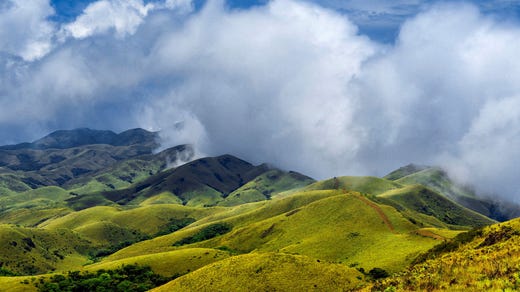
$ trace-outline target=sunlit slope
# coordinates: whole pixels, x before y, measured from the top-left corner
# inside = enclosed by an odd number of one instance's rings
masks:
[[[137,243],[111,255],[106,260],[118,259],[135,256],[178,249],[172,244],[197,232],[205,226],[220,222],[225,222],[231,224],[234,228],[243,227],[286,213],[315,201],[338,194],[334,191],[307,191],[309,192],[299,193],[289,197],[281,199],[276,199],[268,201],[264,201],[225,208],[219,208],[219,211],[207,216],[193,223],[189,226],[176,232],[149,240]]]
[[[394,189],[401,188],[403,185],[395,182],[380,178],[367,176],[368,177],[346,176],[319,181],[310,185],[305,188],[307,190],[317,190],[338,189],[342,189],[350,191],[354,191],[359,192],[365,194],[377,195],[386,191]]]
[[[40,223],[49,219],[64,215],[72,211],[67,206],[65,200],[71,196],[67,191],[59,187],[53,186],[48,187],[43,187],[36,189],[31,189],[23,192],[0,196],[0,223],[6,223],[15,224],[32,227],[36,226]]]
[[[43,273],[56,270],[66,270],[80,266],[88,261],[84,255],[88,248],[88,243],[69,230],[63,229],[54,231],[35,228],[26,228],[9,225],[0,225],[0,258],[2,263],[2,267],[17,274],[32,274]]]
[[[106,261],[136,256],[142,254],[167,251],[191,247],[222,248],[236,253],[263,252],[280,252],[305,255],[320,260],[337,262],[370,270],[375,267],[383,268],[392,271],[398,271],[412,261],[417,254],[430,248],[442,239],[436,237],[417,233],[420,228],[413,224],[392,207],[375,203],[358,193],[329,190],[303,192],[287,198],[252,204],[258,207],[251,210],[244,208],[243,212],[236,214],[231,210],[213,215],[171,234],[135,244],[108,257]],[[199,232],[203,229],[216,223],[227,224],[232,227],[231,231],[205,241],[178,246],[173,246],[178,242]]]
[[[319,200],[284,214],[280,215],[236,229],[229,233],[211,240],[195,245],[206,246],[224,246],[242,253],[254,251],[277,251],[286,253],[306,255],[318,259],[343,263],[349,265],[362,267],[367,270],[377,267],[396,272],[410,262],[416,254],[436,244],[436,240],[428,237],[419,236],[412,232],[418,228],[411,223],[392,207],[374,204],[376,208],[364,201],[362,196],[357,194],[339,194],[332,197]]]
[[[400,179],[396,181],[391,181],[386,179],[374,177],[339,177],[331,179],[317,182],[306,187],[305,189],[339,189],[347,191],[356,191],[366,194],[374,200],[384,204],[392,205],[405,216],[414,222],[428,226],[446,228],[468,228],[492,224],[495,221],[466,208],[460,205],[447,197],[440,194],[430,189],[423,185],[412,185],[402,184]],[[405,179],[411,176],[421,174],[429,169],[424,170],[419,170],[401,179]],[[406,173],[412,170],[407,170]]]
[[[324,291],[345,291],[352,290],[362,285],[363,275],[356,270],[342,265],[318,262],[314,259],[302,256],[274,253],[250,254],[230,258],[214,263],[173,281],[151,291],[309,291],[313,290]]]
[[[190,218],[193,221],[207,216],[219,210],[213,208],[192,208],[179,205],[169,204],[142,206],[137,208],[126,210],[119,208],[103,206],[91,208],[68,214],[65,216],[44,222],[40,227],[51,230],[67,229],[72,230],[91,242],[92,246],[104,246],[117,244],[126,241],[137,241],[141,239],[145,236],[150,237],[162,232],[168,234],[168,228],[179,220]]]
[[[34,210],[52,208],[61,207],[65,207],[66,205],[64,201],[72,196],[67,191],[57,186],[50,186],[48,187],[43,187],[35,189],[31,189],[26,191],[2,196],[0,196],[0,208],[5,211],[16,209],[25,209],[23,208]]]
[[[16,277],[0,277],[0,286],[3,291],[16,292],[35,292],[39,290],[33,284],[37,277],[31,276],[18,276]]]
[[[411,267],[400,275],[383,280],[373,288],[380,291],[387,289],[397,289],[397,291],[416,291],[420,290],[435,291],[518,291],[520,287],[520,220],[516,219],[507,222],[490,226],[458,237],[455,242],[439,246],[428,256],[429,260]]]
[[[211,263],[222,260],[229,257],[229,253],[221,250],[202,248],[188,248],[174,251],[139,256],[113,261],[105,261],[86,266],[83,268],[87,270],[115,269],[123,265],[130,265],[137,264],[143,266],[150,266],[155,273],[169,277],[183,275],[196,270]]]

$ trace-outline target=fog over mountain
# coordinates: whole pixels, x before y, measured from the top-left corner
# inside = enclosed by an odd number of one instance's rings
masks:
[[[52,21],[55,9],[45,0],[9,0],[0,4],[0,141],[5,144],[34,140],[53,130],[86,127],[119,131],[136,127],[161,131],[162,147],[193,143],[200,155],[234,154],[255,163],[269,162],[319,178],[350,174],[380,175],[410,162],[443,166],[460,182],[475,185],[482,194],[494,194],[520,202],[520,61],[520,25],[517,18],[503,18],[471,4],[432,3],[404,21],[394,43],[382,42],[362,34],[347,14],[312,3],[294,0],[277,0],[261,5],[232,10],[223,1],[210,1],[198,10],[189,0],[143,1],[102,0],[90,3],[74,21],[64,23]]]

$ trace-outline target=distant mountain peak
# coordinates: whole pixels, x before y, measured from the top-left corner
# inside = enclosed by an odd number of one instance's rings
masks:
[[[158,146],[157,140],[158,136],[158,132],[150,132],[140,128],[132,129],[116,134],[115,132],[108,130],[98,130],[87,128],[76,128],[78,129],[66,130],[59,130],[55,131],[50,134],[31,143],[22,143],[14,145],[1,146],[0,149],[3,150],[36,149],[40,150],[51,149],[64,149],[88,145],[105,144],[115,146],[128,146],[138,144],[146,145],[151,147]]]

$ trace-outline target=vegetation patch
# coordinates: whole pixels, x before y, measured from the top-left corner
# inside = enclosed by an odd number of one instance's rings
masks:
[[[169,234],[176,231],[181,229],[196,221],[194,218],[181,218],[179,219],[175,218],[171,218],[168,224],[159,230],[159,232],[153,237]]]
[[[50,292],[69,291],[73,292],[80,291],[146,291],[166,283],[176,277],[169,278],[156,274],[152,270],[149,266],[126,265],[114,270],[99,270],[95,272],[85,272],[73,271],[69,272],[65,275],[60,274],[54,275],[47,279],[42,278],[34,285],[42,292]]]
[[[178,246],[204,241],[210,239],[223,234],[227,233],[232,230],[232,225],[225,223],[215,223],[203,228],[195,234],[191,236],[185,238],[173,244],[176,246]]]
[[[435,246],[431,249],[425,253],[420,255],[414,260],[413,264],[421,263],[429,259],[435,258],[442,254],[454,251],[460,247],[460,246],[472,241],[477,237],[482,236],[483,232],[483,228],[476,228],[466,232],[460,233],[452,239],[444,242]]]

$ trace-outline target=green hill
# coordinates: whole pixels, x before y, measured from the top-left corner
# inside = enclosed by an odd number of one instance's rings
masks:
[[[259,254],[254,253],[233,257],[211,264],[151,291],[275,291],[309,291],[313,290],[324,291],[351,291],[363,285],[363,274],[352,268],[337,264],[318,262],[314,259],[302,256],[274,253],[265,253]]]
[[[411,185],[399,189],[391,190],[379,195],[378,197],[388,199],[398,204],[406,210],[410,210],[424,215],[433,217],[445,224],[449,226],[464,226],[468,228],[489,225],[495,223],[495,221],[478,213],[468,209],[454,202],[442,195],[422,185]],[[436,227],[447,227],[445,225]],[[423,216],[420,218],[426,218]]]
[[[317,181],[299,173],[272,168],[265,164],[255,165],[231,155],[201,158],[177,167],[177,161],[186,162],[193,157],[193,149],[185,144],[152,154],[153,134],[139,129],[119,134],[103,131],[58,131],[39,141],[0,148],[0,239],[0,287],[14,291],[35,291],[36,285],[49,279],[69,279],[80,273],[100,276],[91,281],[108,281],[107,277],[135,263],[145,271],[173,280],[156,291],[199,290],[205,291],[296,290],[344,291],[366,289],[428,290],[469,287],[473,290],[518,289],[516,260],[508,265],[506,255],[516,257],[520,224],[516,221],[485,227],[496,222],[485,215],[503,215],[501,206],[476,196],[469,188],[458,186],[442,169],[411,165],[405,166],[383,178],[346,176]],[[466,276],[467,270],[480,276]],[[426,275],[425,271],[433,271],[434,275]],[[373,281],[390,275],[389,279]],[[474,264],[464,258],[476,260]]]
[[[503,221],[518,217],[520,216],[520,206],[513,203],[506,203],[489,198],[483,197],[478,197],[471,188],[458,184],[449,178],[448,174],[440,168],[430,167],[415,168],[416,171],[412,171],[406,175],[406,171],[400,169],[386,176],[386,178],[395,178],[395,182],[405,185],[409,185],[420,184],[429,188],[441,194],[465,207],[498,221]],[[404,175],[399,177],[399,173]]]
[[[157,195],[166,194],[177,197],[179,202],[188,206],[208,206],[223,205],[227,206],[267,199],[275,193],[305,186],[314,181],[310,178],[294,172],[286,172],[270,168],[265,165],[256,166],[230,155],[198,159],[174,169],[170,169],[151,176],[126,188],[118,190],[76,196],[68,200],[70,206],[77,210],[87,208],[103,202],[104,205],[108,205],[112,202],[122,205],[136,205]],[[95,199],[94,205],[90,202]]]
[[[376,283],[371,289],[377,291],[382,291],[386,289],[394,291],[417,291],[421,290],[436,291],[517,291],[520,287],[520,219],[510,221],[459,235],[454,241],[439,245],[423,256],[421,261],[399,274]]]
[[[346,190],[359,192],[365,194],[377,195],[390,190],[400,188],[403,186],[396,182],[376,177],[372,177],[368,176],[364,177],[348,176],[343,176],[345,177],[340,177],[319,181],[306,187],[305,190],[321,190],[342,189]]]

